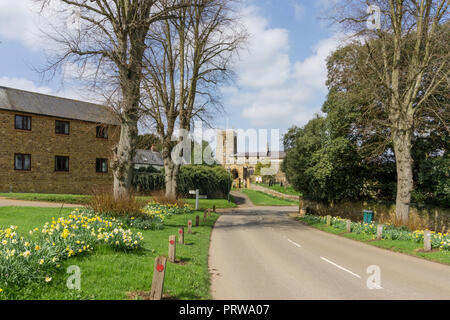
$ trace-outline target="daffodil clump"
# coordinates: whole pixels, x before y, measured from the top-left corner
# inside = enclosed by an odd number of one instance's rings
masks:
[[[420,230],[412,232],[405,227],[397,227],[393,225],[385,225],[383,229],[382,239],[391,240],[401,240],[414,241],[418,243],[423,243],[424,239],[424,231]],[[442,250],[450,251],[450,235],[446,233],[435,232],[431,231],[431,240],[432,248],[438,248]],[[377,233],[377,225],[374,223],[367,223],[351,222],[351,231],[360,234],[372,235],[374,238]],[[346,222],[347,220],[340,217],[331,217],[331,226],[341,230],[346,230]],[[325,224],[327,220],[325,216],[308,215],[302,219],[308,223],[313,223]]]
[[[147,214],[154,215],[158,215],[160,214],[164,216],[172,215],[187,214],[191,213],[193,209],[192,208],[192,207],[188,205],[180,206],[177,204],[168,204],[164,205],[154,201],[152,201],[144,208],[144,212]]]
[[[192,208],[187,205],[181,207],[176,204],[170,204],[164,205],[157,202],[152,201],[146,206],[141,210],[142,215],[137,217],[129,217],[125,218],[124,222],[131,227],[146,230],[158,230],[163,228],[163,225],[166,218],[172,215],[187,214],[192,213]]]
[[[21,287],[32,282],[51,282],[53,272],[60,267],[61,261],[94,250],[97,245],[104,244],[116,250],[127,251],[136,250],[142,247],[143,237],[141,233],[134,234],[131,230],[125,229],[121,223],[115,219],[111,219],[98,216],[88,209],[81,210],[76,209],[67,218],[61,217],[57,219],[53,218],[51,222],[47,222],[42,229],[36,228],[30,231],[27,237],[21,236],[16,232],[16,227],[0,228],[0,287],[4,292],[9,287]]]

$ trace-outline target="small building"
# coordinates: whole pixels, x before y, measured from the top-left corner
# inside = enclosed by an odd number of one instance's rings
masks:
[[[136,150],[136,154],[133,160],[135,169],[147,168],[152,167],[160,171],[164,168],[164,163],[163,158],[160,152],[158,152],[154,149],[154,145],[150,150],[146,150],[140,149]]]
[[[114,147],[118,142],[120,130],[120,124],[111,109],[100,105],[4,87],[0,87],[0,192],[64,193],[71,194],[88,194],[96,189],[113,187],[113,175],[110,166]]]

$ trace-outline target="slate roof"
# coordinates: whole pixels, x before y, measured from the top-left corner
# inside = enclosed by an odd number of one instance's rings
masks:
[[[33,114],[51,116],[61,118],[116,125],[119,125],[120,123],[110,108],[101,105],[80,101],[53,96],[16,89],[0,86],[0,109],[9,110],[9,111],[29,113]]]
[[[138,149],[137,151],[136,149],[136,154],[133,160],[134,164],[147,165],[164,166],[164,162],[161,153],[152,151],[150,150],[146,150]]]

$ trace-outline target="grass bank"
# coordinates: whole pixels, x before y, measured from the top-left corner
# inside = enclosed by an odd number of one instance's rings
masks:
[[[69,299],[121,300],[137,298],[135,293],[150,292],[155,257],[168,254],[168,236],[177,234],[179,226],[187,226],[188,219],[195,221],[195,216],[202,213],[196,212],[187,215],[174,215],[166,219],[164,229],[155,231],[132,230],[142,232],[144,239],[144,249],[138,252],[127,253],[115,251],[107,247],[100,247],[93,252],[64,261],[50,283],[29,286],[24,288],[14,299],[47,299],[51,300],[60,299],[64,300]],[[174,264],[168,262],[164,287],[164,293],[167,298],[174,299],[211,299],[209,291],[210,286],[208,266],[208,255],[211,231],[214,224],[219,215],[213,213],[211,218],[205,223],[193,229],[193,234],[185,234],[185,245],[176,245],[177,257],[180,261]],[[20,234],[27,235],[28,230],[35,228],[40,228],[53,217],[66,216],[70,213],[70,209],[24,207],[0,207],[0,226],[16,225]],[[69,290],[66,286],[67,277],[66,268],[72,265],[78,265],[81,270],[81,291]]]
[[[275,185],[269,186],[269,184],[259,184],[260,186],[279,192],[288,195],[300,196],[302,194],[294,190],[291,186],[285,187],[283,187],[279,185]]]
[[[240,190],[240,191],[248,196],[255,206],[298,206],[298,201],[293,201],[285,199],[282,199],[259,191],[247,189],[245,189]]]
[[[450,265],[450,251],[435,249],[430,252],[423,252],[423,244],[407,240],[389,240],[385,239],[376,241],[374,235],[351,233],[343,232],[342,230],[322,223],[313,223],[301,218],[297,219],[309,225],[322,231],[334,234],[362,242],[382,248],[418,257],[437,262]]]

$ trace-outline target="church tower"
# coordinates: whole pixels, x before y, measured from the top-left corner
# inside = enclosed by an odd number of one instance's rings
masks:
[[[237,155],[237,134],[235,130],[218,130],[216,138],[217,139],[216,152],[216,160],[222,165],[224,165]]]

